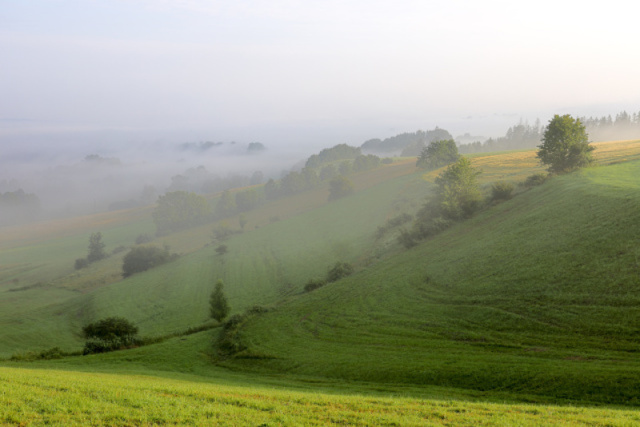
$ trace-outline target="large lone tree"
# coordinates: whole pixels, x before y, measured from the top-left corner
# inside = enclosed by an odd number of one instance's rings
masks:
[[[574,119],[571,115],[555,116],[550,121],[545,130],[537,156],[542,163],[549,166],[548,171],[554,173],[565,173],[586,166],[593,161],[591,153],[595,148],[589,144],[588,137],[585,127],[579,119]]]

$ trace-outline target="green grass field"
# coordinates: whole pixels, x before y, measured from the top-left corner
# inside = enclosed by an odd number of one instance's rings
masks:
[[[228,239],[229,253],[217,256],[209,236],[215,223],[156,239],[184,255],[176,261],[122,281],[120,273],[123,252],[76,272],[72,261],[85,255],[90,233],[101,230],[109,251],[118,245],[131,246],[139,233],[154,233],[148,210],[123,211],[25,227],[7,228],[0,243],[0,357],[58,346],[69,352],[83,347],[79,331],[86,322],[117,314],[136,322],[144,336],[161,336],[207,323],[208,297],[216,280],[222,277],[234,314],[259,303],[270,311],[253,317],[241,329],[240,338],[247,349],[231,357],[220,357],[214,347],[219,328],[145,347],[108,354],[29,363],[5,362],[0,378],[0,423],[132,425],[162,423],[201,423],[289,425],[321,424],[456,425],[535,424],[630,425],[638,423],[637,412],[615,408],[637,406],[640,398],[639,328],[640,268],[640,142],[597,143],[598,167],[553,179],[489,209],[408,251],[396,242],[393,231],[377,240],[374,231],[388,219],[404,212],[414,213],[421,205],[437,172],[421,174],[411,158],[353,177],[356,194],[327,204],[327,189],[297,195],[248,213],[246,231]],[[518,182],[541,170],[532,151],[474,156],[484,185],[500,179]],[[307,294],[301,290],[308,279],[320,279],[335,261],[350,261],[357,269],[352,276]],[[237,229],[237,217],[224,222]]]

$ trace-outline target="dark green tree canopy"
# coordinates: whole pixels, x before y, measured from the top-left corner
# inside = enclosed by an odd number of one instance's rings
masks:
[[[220,322],[227,317],[230,311],[230,308],[223,290],[224,286],[223,281],[219,279],[215,284],[215,288],[210,297],[210,316],[214,319]]]
[[[92,233],[89,239],[89,243],[87,259],[89,263],[97,261],[102,259],[106,257],[106,254],[104,250],[105,245],[102,241],[102,235],[99,231],[95,233]]]
[[[354,191],[353,185],[350,180],[343,176],[339,176],[332,179],[329,183],[329,200],[332,200],[347,196],[353,193]]]
[[[477,181],[477,177],[481,172],[472,166],[470,160],[465,157],[460,157],[457,161],[449,166],[436,178],[435,182],[438,186],[436,193],[436,199],[443,217],[447,219],[456,220],[462,219],[471,216],[477,209],[482,200],[482,196]]]
[[[431,142],[428,146],[423,149],[417,161],[416,166],[425,169],[435,169],[456,162],[460,156],[459,157],[458,149],[453,139],[446,140],[440,140]]]
[[[125,256],[123,260],[123,277],[128,277],[136,273],[144,271],[159,265],[164,264],[176,258],[178,255],[172,255],[166,247],[162,248],[154,246],[138,246],[131,249]]]
[[[127,342],[132,340],[138,332],[138,328],[125,318],[119,317],[109,317],[87,325],[82,328],[84,338],[100,340],[109,342],[118,341],[122,341]]]
[[[209,203],[205,198],[194,193],[190,193],[183,191],[171,192],[159,197],[157,206],[152,213],[153,219],[157,228],[158,234],[164,234],[181,229],[202,224],[211,219],[211,209]]]
[[[542,163],[549,166],[549,171],[553,173],[565,173],[586,166],[593,161],[591,153],[595,148],[589,144],[588,137],[585,127],[579,119],[574,119],[571,115],[555,116],[550,121],[543,135],[542,143],[538,148],[537,156]]]

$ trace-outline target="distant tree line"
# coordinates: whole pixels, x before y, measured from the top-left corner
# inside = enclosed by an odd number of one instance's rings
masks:
[[[545,129],[538,118],[533,125],[522,122],[509,128],[504,136],[466,144],[460,144],[458,148],[461,154],[535,148],[541,143]],[[633,139],[640,138],[640,112],[630,114],[625,111],[616,114],[615,119],[611,115],[599,117],[578,117],[592,141],[603,141],[621,139]]]
[[[459,145],[458,149],[460,153],[465,154],[494,151],[501,151],[530,148],[534,148],[539,144],[542,137],[543,128],[538,119],[532,126],[527,123],[520,123],[509,128],[504,137],[490,138],[483,142],[477,141],[472,143]]]
[[[360,146],[363,151],[379,153],[400,153],[401,156],[406,157],[415,156],[419,155],[423,148],[433,141],[442,140],[453,139],[450,133],[443,129],[436,127],[435,129],[427,131],[419,130],[415,132],[405,133],[400,134],[382,140],[377,138],[368,140]]]
[[[379,157],[371,154],[366,155],[360,154],[360,149],[342,144],[310,156],[303,169],[289,171],[280,180],[270,179],[263,186],[233,191],[225,189],[213,205],[204,197],[195,193],[182,190],[168,192],[158,198],[157,205],[152,214],[158,235],[166,234],[254,210],[266,202],[316,189],[327,184],[330,192],[329,200],[343,197],[353,192],[353,186],[345,176],[379,167],[382,161]],[[254,173],[255,181],[262,180],[262,174]],[[198,170],[205,174],[205,169],[198,168],[192,172],[198,174]],[[314,167],[309,165],[319,165]]]
[[[14,191],[9,191],[4,193],[0,193],[0,225],[9,225],[17,223],[25,222],[37,219],[41,213],[41,206],[39,198],[34,193],[26,193],[21,189]]]

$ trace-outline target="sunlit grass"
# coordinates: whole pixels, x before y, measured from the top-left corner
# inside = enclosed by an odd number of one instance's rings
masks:
[[[42,424],[71,425],[150,425],[162,424],[183,425],[281,425],[285,426],[341,424],[347,425],[542,425],[629,425],[640,422],[640,414],[636,411],[596,408],[485,403],[471,403],[462,401],[352,395],[341,395],[293,391],[260,387],[233,386],[145,376],[8,368],[0,368],[0,423],[21,425]]]

